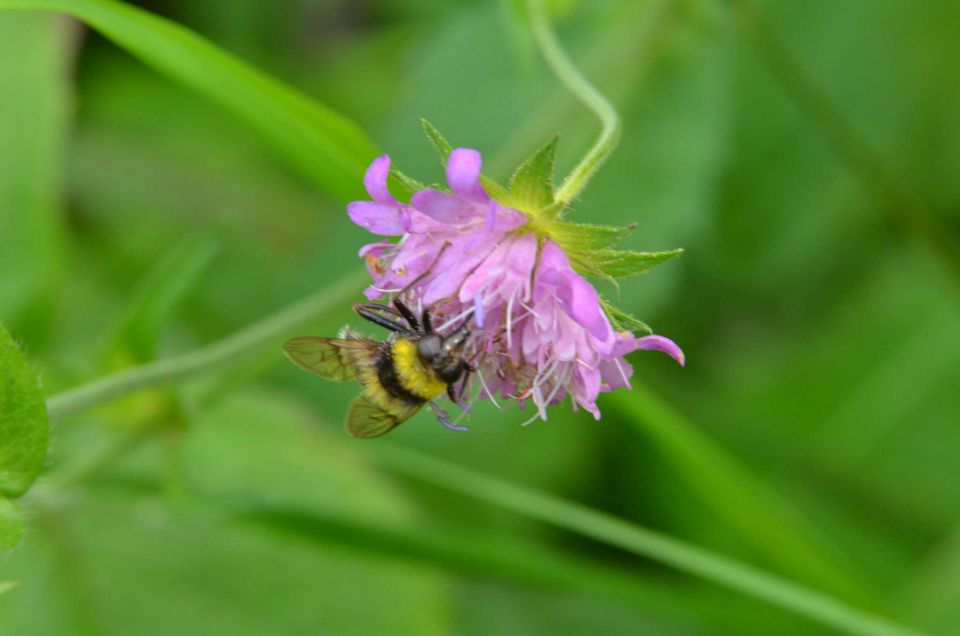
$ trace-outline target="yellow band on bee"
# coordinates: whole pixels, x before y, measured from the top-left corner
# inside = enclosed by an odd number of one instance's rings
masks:
[[[398,379],[404,388],[425,400],[430,400],[439,396],[446,390],[447,386],[445,382],[439,378],[432,368],[424,365],[418,353],[416,342],[403,338],[398,338],[393,344],[391,352]]]

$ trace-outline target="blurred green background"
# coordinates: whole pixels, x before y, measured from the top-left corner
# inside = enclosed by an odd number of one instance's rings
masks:
[[[548,421],[522,428],[523,412],[478,407],[469,434],[449,434],[426,412],[376,443],[349,440],[339,424],[354,387],[319,382],[285,363],[277,346],[181,388],[143,393],[55,424],[44,474],[22,501],[29,527],[22,545],[0,557],[0,579],[21,583],[0,596],[0,633],[19,636],[74,634],[825,634],[830,629],[753,598],[381,467],[370,446],[386,441],[579,502],[805,584],[933,634],[960,634],[960,272],[955,245],[960,223],[960,7],[954,0],[796,0],[758,3],[759,19],[737,1],[569,0],[552,6],[560,37],[578,64],[616,104],[625,121],[622,145],[571,212],[571,220],[638,225],[627,246],[647,251],[685,247],[685,256],[621,286],[618,303],[682,345],[689,362],[683,370],[661,355],[635,354],[637,391],[602,398],[603,420],[555,406]],[[355,251],[370,238],[346,219],[343,197],[322,189],[231,111],[148,68],[93,31],[62,15],[0,12],[0,317],[40,371],[48,395],[126,367],[207,344],[360,270]],[[135,3],[192,30],[357,122],[406,173],[430,183],[443,173],[419,126],[425,116],[456,145],[481,149],[490,175],[501,178],[552,134],[561,133],[559,171],[564,175],[588,147],[599,125],[545,70],[514,2],[296,0],[152,0]],[[307,331],[320,335],[356,320],[346,297]]]

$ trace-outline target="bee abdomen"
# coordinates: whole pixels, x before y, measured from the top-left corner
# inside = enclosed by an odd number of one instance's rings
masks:
[[[416,394],[403,385],[397,370],[390,346],[387,344],[380,348],[381,353],[376,363],[377,371],[379,380],[382,387],[387,393],[408,403],[418,405],[423,404],[426,400],[422,397]]]

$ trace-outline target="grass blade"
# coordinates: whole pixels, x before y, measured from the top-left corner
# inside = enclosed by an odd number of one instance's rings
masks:
[[[510,510],[516,513],[665,564],[682,571],[735,590],[848,633],[866,636],[917,636],[921,633],[851,606],[833,597],[697,547],[593,509],[464,468],[418,452],[378,443],[371,450],[380,464],[393,472]]]
[[[69,127],[67,66],[69,57],[65,25],[50,15],[0,15],[0,178],[0,271],[8,275],[0,276],[0,305],[7,326],[32,343],[41,342],[55,314],[50,305],[64,273],[65,260],[63,216],[60,196],[64,148]]]
[[[375,144],[357,125],[342,115],[258,71],[182,26],[129,5],[109,0],[0,0],[0,10],[20,9],[64,12],[84,22],[162,74],[220,103],[250,124],[281,152],[305,177],[334,196],[346,199],[362,197],[361,178],[369,162],[378,152]]]
[[[731,611],[731,598],[690,593],[688,586],[660,577],[639,577],[625,568],[614,567],[570,554],[534,541],[479,532],[475,534],[454,533],[421,527],[411,529],[382,524],[359,523],[351,520],[286,509],[255,508],[239,512],[238,521],[323,547],[332,544],[355,550],[366,558],[371,554],[394,559],[410,560],[436,567],[461,577],[523,587],[531,590],[582,595],[594,595],[620,603],[645,617],[649,617],[699,633],[703,630],[726,633],[746,633],[757,627],[757,611],[753,605],[740,611]]]
[[[702,433],[675,410],[642,385],[636,385],[633,390],[610,396],[609,401],[623,418],[631,422],[640,433],[657,447],[662,455],[674,468],[678,476],[686,481],[718,518],[723,519],[785,572],[800,579],[861,603],[869,603],[873,595],[868,593],[860,580],[848,574],[849,565],[820,540],[819,536],[802,516],[718,444]]]

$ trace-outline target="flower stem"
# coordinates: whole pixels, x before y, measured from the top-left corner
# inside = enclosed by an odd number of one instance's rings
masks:
[[[527,0],[527,4],[534,38],[547,64],[562,83],[599,118],[602,125],[601,133],[592,147],[562,183],[554,195],[560,211],[576,198],[615,148],[621,135],[621,120],[613,106],[579,71],[562,48],[554,33],[542,0]]]
[[[280,339],[295,329],[311,322],[355,295],[357,287],[362,285],[361,273],[349,276],[317,293],[282,309],[275,313],[214,343],[198,349],[116,373],[52,396],[46,402],[51,421],[64,418],[100,404],[149,388],[177,384],[191,378],[218,370],[236,362],[250,353],[268,345],[276,344],[279,352]]]

